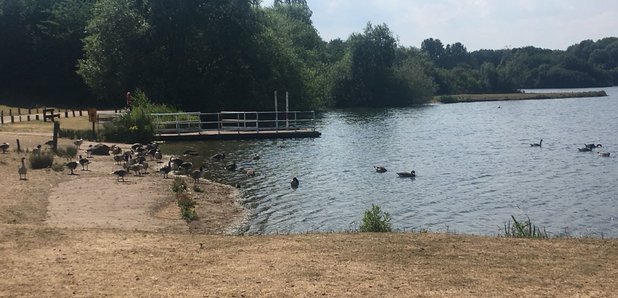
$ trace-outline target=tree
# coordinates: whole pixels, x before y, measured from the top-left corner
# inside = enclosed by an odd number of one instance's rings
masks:
[[[438,39],[429,38],[424,40],[421,45],[421,50],[426,53],[429,57],[434,63],[439,64],[440,60],[444,54],[445,50],[443,45],[441,41]]]

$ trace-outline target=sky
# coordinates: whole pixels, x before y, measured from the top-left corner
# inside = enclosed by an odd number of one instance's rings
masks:
[[[411,46],[419,48],[423,40],[429,38],[440,39],[444,45],[460,42],[470,51],[482,49],[502,49],[529,46],[550,49],[566,50],[569,46],[587,39],[596,40],[606,37],[618,37],[618,1],[614,0],[306,0],[313,13],[312,20],[321,37],[327,41],[337,38],[347,39],[350,34],[362,32],[369,21],[374,25],[386,23],[402,46]],[[262,6],[271,6],[274,0],[263,0]]]

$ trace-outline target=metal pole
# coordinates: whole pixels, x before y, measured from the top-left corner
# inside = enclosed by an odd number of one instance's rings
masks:
[[[289,94],[287,90],[286,93],[286,111],[285,115],[286,121],[286,128],[289,127],[289,119],[288,121],[289,115]]]
[[[275,105],[275,123],[277,130],[278,128],[278,111],[277,96],[277,92],[275,89],[274,93]]]

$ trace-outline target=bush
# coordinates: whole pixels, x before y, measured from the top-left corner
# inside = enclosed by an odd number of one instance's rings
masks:
[[[38,154],[31,153],[29,157],[29,161],[32,169],[42,169],[51,167],[53,164],[54,159],[54,155],[52,153],[46,152],[42,152]]]
[[[362,222],[359,228],[360,232],[391,232],[391,227],[390,221],[391,219],[390,214],[381,210],[380,207],[372,204],[372,208],[365,211],[363,217]]]
[[[439,97],[439,101],[442,103],[456,103],[460,101],[454,96],[450,95],[449,95],[444,95]]]
[[[68,146],[64,147],[58,147],[56,151],[56,155],[67,159],[71,159],[76,157],[78,152],[78,148],[75,146]]]
[[[96,134],[91,130],[83,130],[65,129],[61,129],[59,132],[59,137],[64,138],[75,139],[96,140]]]
[[[192,199],[188,197],[186,193],[177,193],[177,201],[179,208],[180,206],[181,215],[183,219],[188,222],[195,220],[197,220],[197,214],[195,210],[195,208],[196,202]]]
[[[150,102],[145,93],[137,89],[134,93],[134,100],[130,111],[115,118],[109,123],[104,124],[102,133],[102,137],[105,141],[116,142],[133,143],[137,142],[144,143],[148,143],[154,140],[154,124],[150,113],[165,112],[175,112],[176,110],[169,106]]]
[[[542,231],[538,228],[530,221],[529,217],[527,217],[526,221],[521,222],[517,220],[514,216],[511,216],[512,221],[509,221],[504,227],[505,237],[522,238],[549,238],[548,233],[543,229]]]
[[[175,177],[175,178],[171,187],[171,190],[176,193],[184,192],[187,191],[188,188],[186,183],[183,178],[179,177]]]

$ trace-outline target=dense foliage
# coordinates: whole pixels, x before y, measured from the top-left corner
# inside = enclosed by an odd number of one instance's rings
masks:
[[[259,0],[233,0],[223,1],[203,0],[181,1],[147,0],[0,0],[0,92],[0,97],[14,99],[53,100],[54,105],[124,106],[123,95],[128,91],[143,90],[154,103],[169,103],[184,110],[214,111],[238,109],[269,110],[273,108],[273,91],[290,92],[291,109],[361,106],[400,106],[425,102],[436,94],[513,92],[521,88],[574,87],[608,86],[618,83],[618,39],[613,37],[596,41],[586,40],[563,51],[529,47],[510,49],[468,51],[461,42],[444,45],[439,39],[427,38],[418,48],[401,46],[386,24],[369,24],[358,33],[353,33],[345,40],[323,41],[311,21],[312,13],[305,0],[276,0],[271,7],[262,7]],[[96,99],[87,103],[84,98]]]
[[[372,204],[372,208],[365,211],[359,229],[360,232],[391,232],[392,228],[390,222],[391,218],[389,213],[383,212],[379,206]]]

